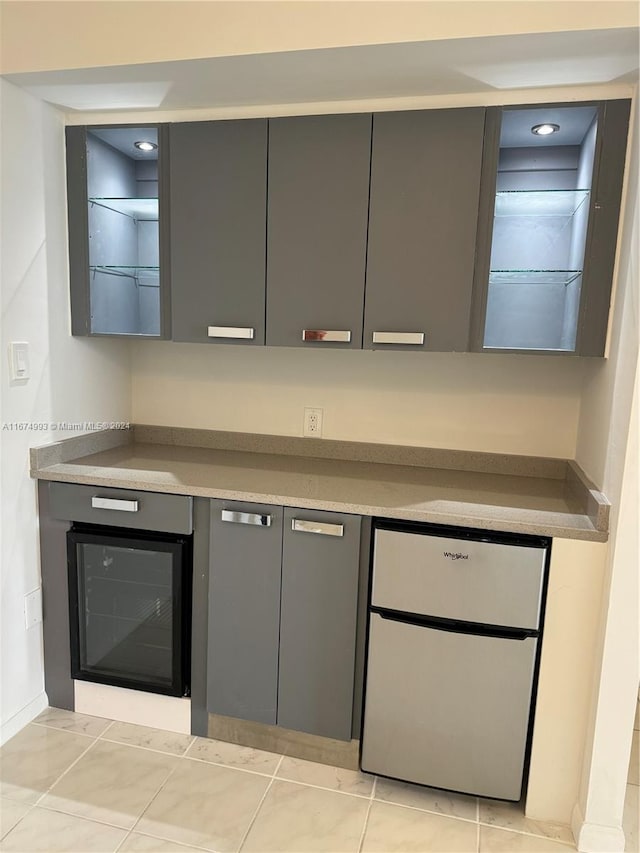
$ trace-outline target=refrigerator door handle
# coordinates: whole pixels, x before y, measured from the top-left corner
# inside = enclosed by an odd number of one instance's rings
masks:
[[[437,630],[463,634],[493,637],[503,639],[510,639],[523,641],[530,637],[537,637],[539,632],[534,630],[513,628],[505,628],[499,626],[440,618],[376,607],[372,607],[369,612],[378,614],[382,619]]]

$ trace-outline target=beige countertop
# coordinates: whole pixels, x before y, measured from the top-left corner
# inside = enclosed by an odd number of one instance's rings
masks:
[[[170,430],[152,427],[136,427],[128,433],[117,435],[102,433],[74,438],[32,451],[31,475],[39,479],[291,506],[322,510],[606,542],[608,531],[608,502],[586,479],[575,464],[561,460],[549,460],[447,451],[335,442],[321,443],[296,438],[256,437],[192,430]],[[377,462],[334,457],[348,455],[355,457],[375,457]],[[397,460],[411,459],[410,464],[396,464]],[[326,458],[310,455],[321,451]],[[473,470],[464,470],[465,460]]]

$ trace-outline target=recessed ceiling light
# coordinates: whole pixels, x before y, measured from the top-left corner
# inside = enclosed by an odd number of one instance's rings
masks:
[[[536,135],[544,136],[552,134],[560,130],[559,124],[545,123],[535,125],[531,128],[531,132]]]
[[[138,149],[145,152],[149,152],[158,148],[157,144],[149,141],[134,141],[134,146]]]

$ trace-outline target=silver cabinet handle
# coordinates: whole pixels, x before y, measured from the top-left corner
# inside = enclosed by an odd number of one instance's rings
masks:
[[[245,339],[254,340],[255,333],[255,329],[251,327],[240,327],[218,326],[208,326],[207,335],[211,338]]]
[[[272,523],[272,516],[267,514],[255,514],[237,511],[225,510],[221,510],[221,521],[267,527],[270,527]]]
[[[94,496],[90,499],[92,508],[130,512],[137,512],[139,507],[138,504],[138,500],[131,500],[108,498]]]
[[[340,524],[335,524],[297,519],[292,519],[292,531],[340,537],[344,536],[344,526]]]
[[[351,330],[312,330],[306,329],[302,331],[302,341],[307,342],[351,342]]]
[[[395,332],[373,331],[373,343],[384,344],[417,345],[423,345],[425,336],[423,332]]]

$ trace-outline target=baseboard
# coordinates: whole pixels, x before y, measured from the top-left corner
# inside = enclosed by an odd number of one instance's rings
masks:
[[[44,710],[48,707],[48,701],[46,693],[44,691],[33,700],[26,706],[15,714],[0,726],[0,745],[2,745],[16,734],[36,717]]]
[[[186,734],[191,733],[191,700],[187,698],[174,697],[94,683],[74,680],[75,712]]]
[[[624,853],[625,847],[625,837],[621,826],[608,826],[585,822],[580,805],[576,804],[573,809],[571,826],[577,849],[581,853]]]
[[[208,714],[208,737],[312,761],[353,770],[359,770],[359,747],[361,743],[357,740],[343,741],[286,729],[279,726],[247,721],[215,714]]]

